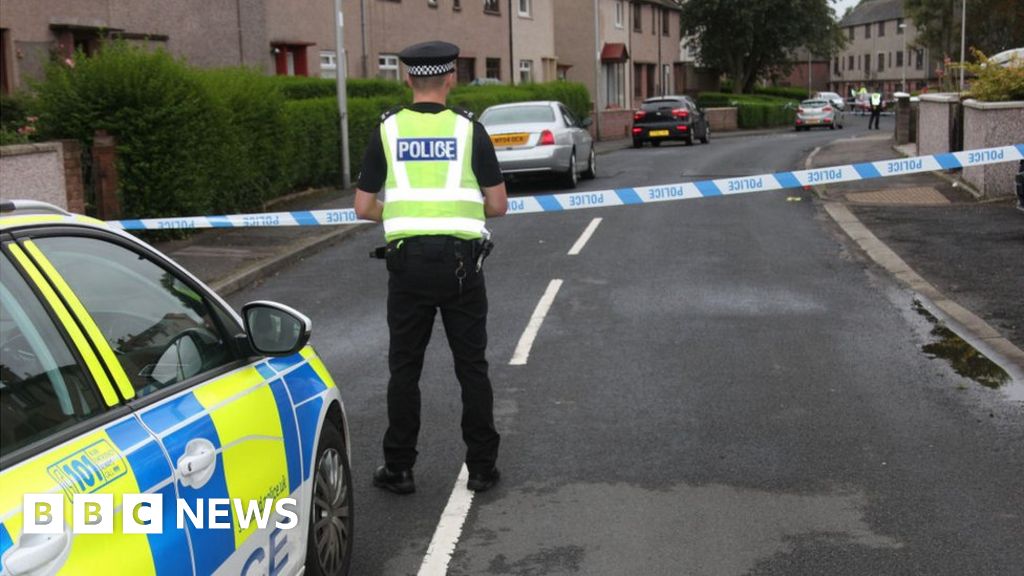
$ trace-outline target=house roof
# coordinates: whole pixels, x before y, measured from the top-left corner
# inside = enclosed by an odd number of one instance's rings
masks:
[[[892,20],[904,17],[903,6],[902,0],[863,0],[841,20],[840,26],[845,27],[853,26],[881,21]]]

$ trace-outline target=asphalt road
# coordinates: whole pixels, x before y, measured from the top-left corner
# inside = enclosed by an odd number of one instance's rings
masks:
[[[955,374],[945,363],[921,353],[932,326],[913,309],[913,297],[859,256],[806,192],[781,191],[754,195],[504,218],[491,224],[498,246],[486,266],[491,305],[489,354],[501,443],[502,484],[475,499],[449,567],[449,574],[588,575],[1019,574],[1024,562],[1024,407]],[[356,529],[353,575],[400,575],[417,573],[461,466],[460,400],[439,321],[423,376],[423,421],[415,496],[399,497],[372,488],[369,475],[380,460],[380,442],[386,423],[386,270],[365,255],[383,236],[373,228],[230,298],[234,304],[265,297],[293,305],[314,318],[314,343],[345,394],[353,441]],[[834,138],[862,134],[868,118],[851,117],[845,130],[713,140],[712,144],[623,150],[599,156],[600,177],[581,188],[601,189],[800,168],[809,150]],[[508,363],[538,301],[554,278],[563,281],[524,366]],[[603,219],[578,256],[566,254],[595,216]],[[542,182],[515,187],[530,194],[548,189]]]

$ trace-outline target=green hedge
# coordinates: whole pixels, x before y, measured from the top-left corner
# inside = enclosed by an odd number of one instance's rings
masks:
[[[798,87],[759,87],[754,89],[754,94],[773,96],[778,97],[801,101],[807,99],[810,95],[807,89]]]
[[[253,70],[237,68],[216,70],[194,69],[162,51],[152,52],[117,42],[107,45],[94,57],[75,56],[72,67],[60,61],[49,64],[44,80],[33,85],[34,97],[10,108],[11,125],[21,122],[29,111],[38,115],[39,137],[79,139],[87,149],[97,129],[105,130],[116,137],[121,205],[124,218],[209,214],[259,210],[267,200],[307,187],[336,186],[341,179],[338,111],[332,79],[267,77]],[[401,83],[378,80],[349,80],[348,89],[351,177],[358,175],[366,143],[384,111],[410,100],[411,94]],[[579,118],[589,115],[589,96],[584,85],[558,82],[513,87],[503,86],[458,87],[451,96],[450,103],[479,113],[489,105],[521,100],[562,100]],[[12,141],[17,133],[6,127],[0,132],[1,141]]]
[[[514,86],[500,85],[458,86],[449,96],[449,104],[467,109],[478,115],[489,106],[503,103],[536,100],[558,100],[565,104],[574,115],[581,119],[591,115],[589,93],[583,84],[563,81],[545,83],[531,84]]]
[[[698,94],[698,104],[703,107],[738,107],[737,117],[739,129],[750,129],[782,126],[793,123],[795,119],[795,101],[791,99],[759,94],[735,94],[705,92]]]

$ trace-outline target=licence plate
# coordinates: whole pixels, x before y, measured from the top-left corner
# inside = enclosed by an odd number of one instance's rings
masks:
[[[816,124],[820,123],[820,120],[818,119],[809,119],[805,120],[806,125],[807,124]]]
[[[654,137],[665,137],[669,135],[669,130],[653,130],[649,132],[649,136]]]
[[[526,144],[529,137],[529,135],[525,133],[514,133],[510,134],[504,134],[492,135],[491,138],[493,145],[497,147],[501,147],[520,146]]]

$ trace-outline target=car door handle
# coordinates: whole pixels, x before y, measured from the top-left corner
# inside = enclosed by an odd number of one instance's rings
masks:
[[[61,560],[62,554],[66,560],[70,542],[70,534],[66,532],[56,534],[24,534],[16,545],[5,554],[2,560],[5,572],[14,575],[32,575],[46,573],[55,573],[60,566],[54,565]]]
[[[211,478],[216,466],[216,448],[210,441],[204,438],[196,438],[189,441],[183,455],[177,460],[177,471],[183,485],[195,488],[200,488]]]

